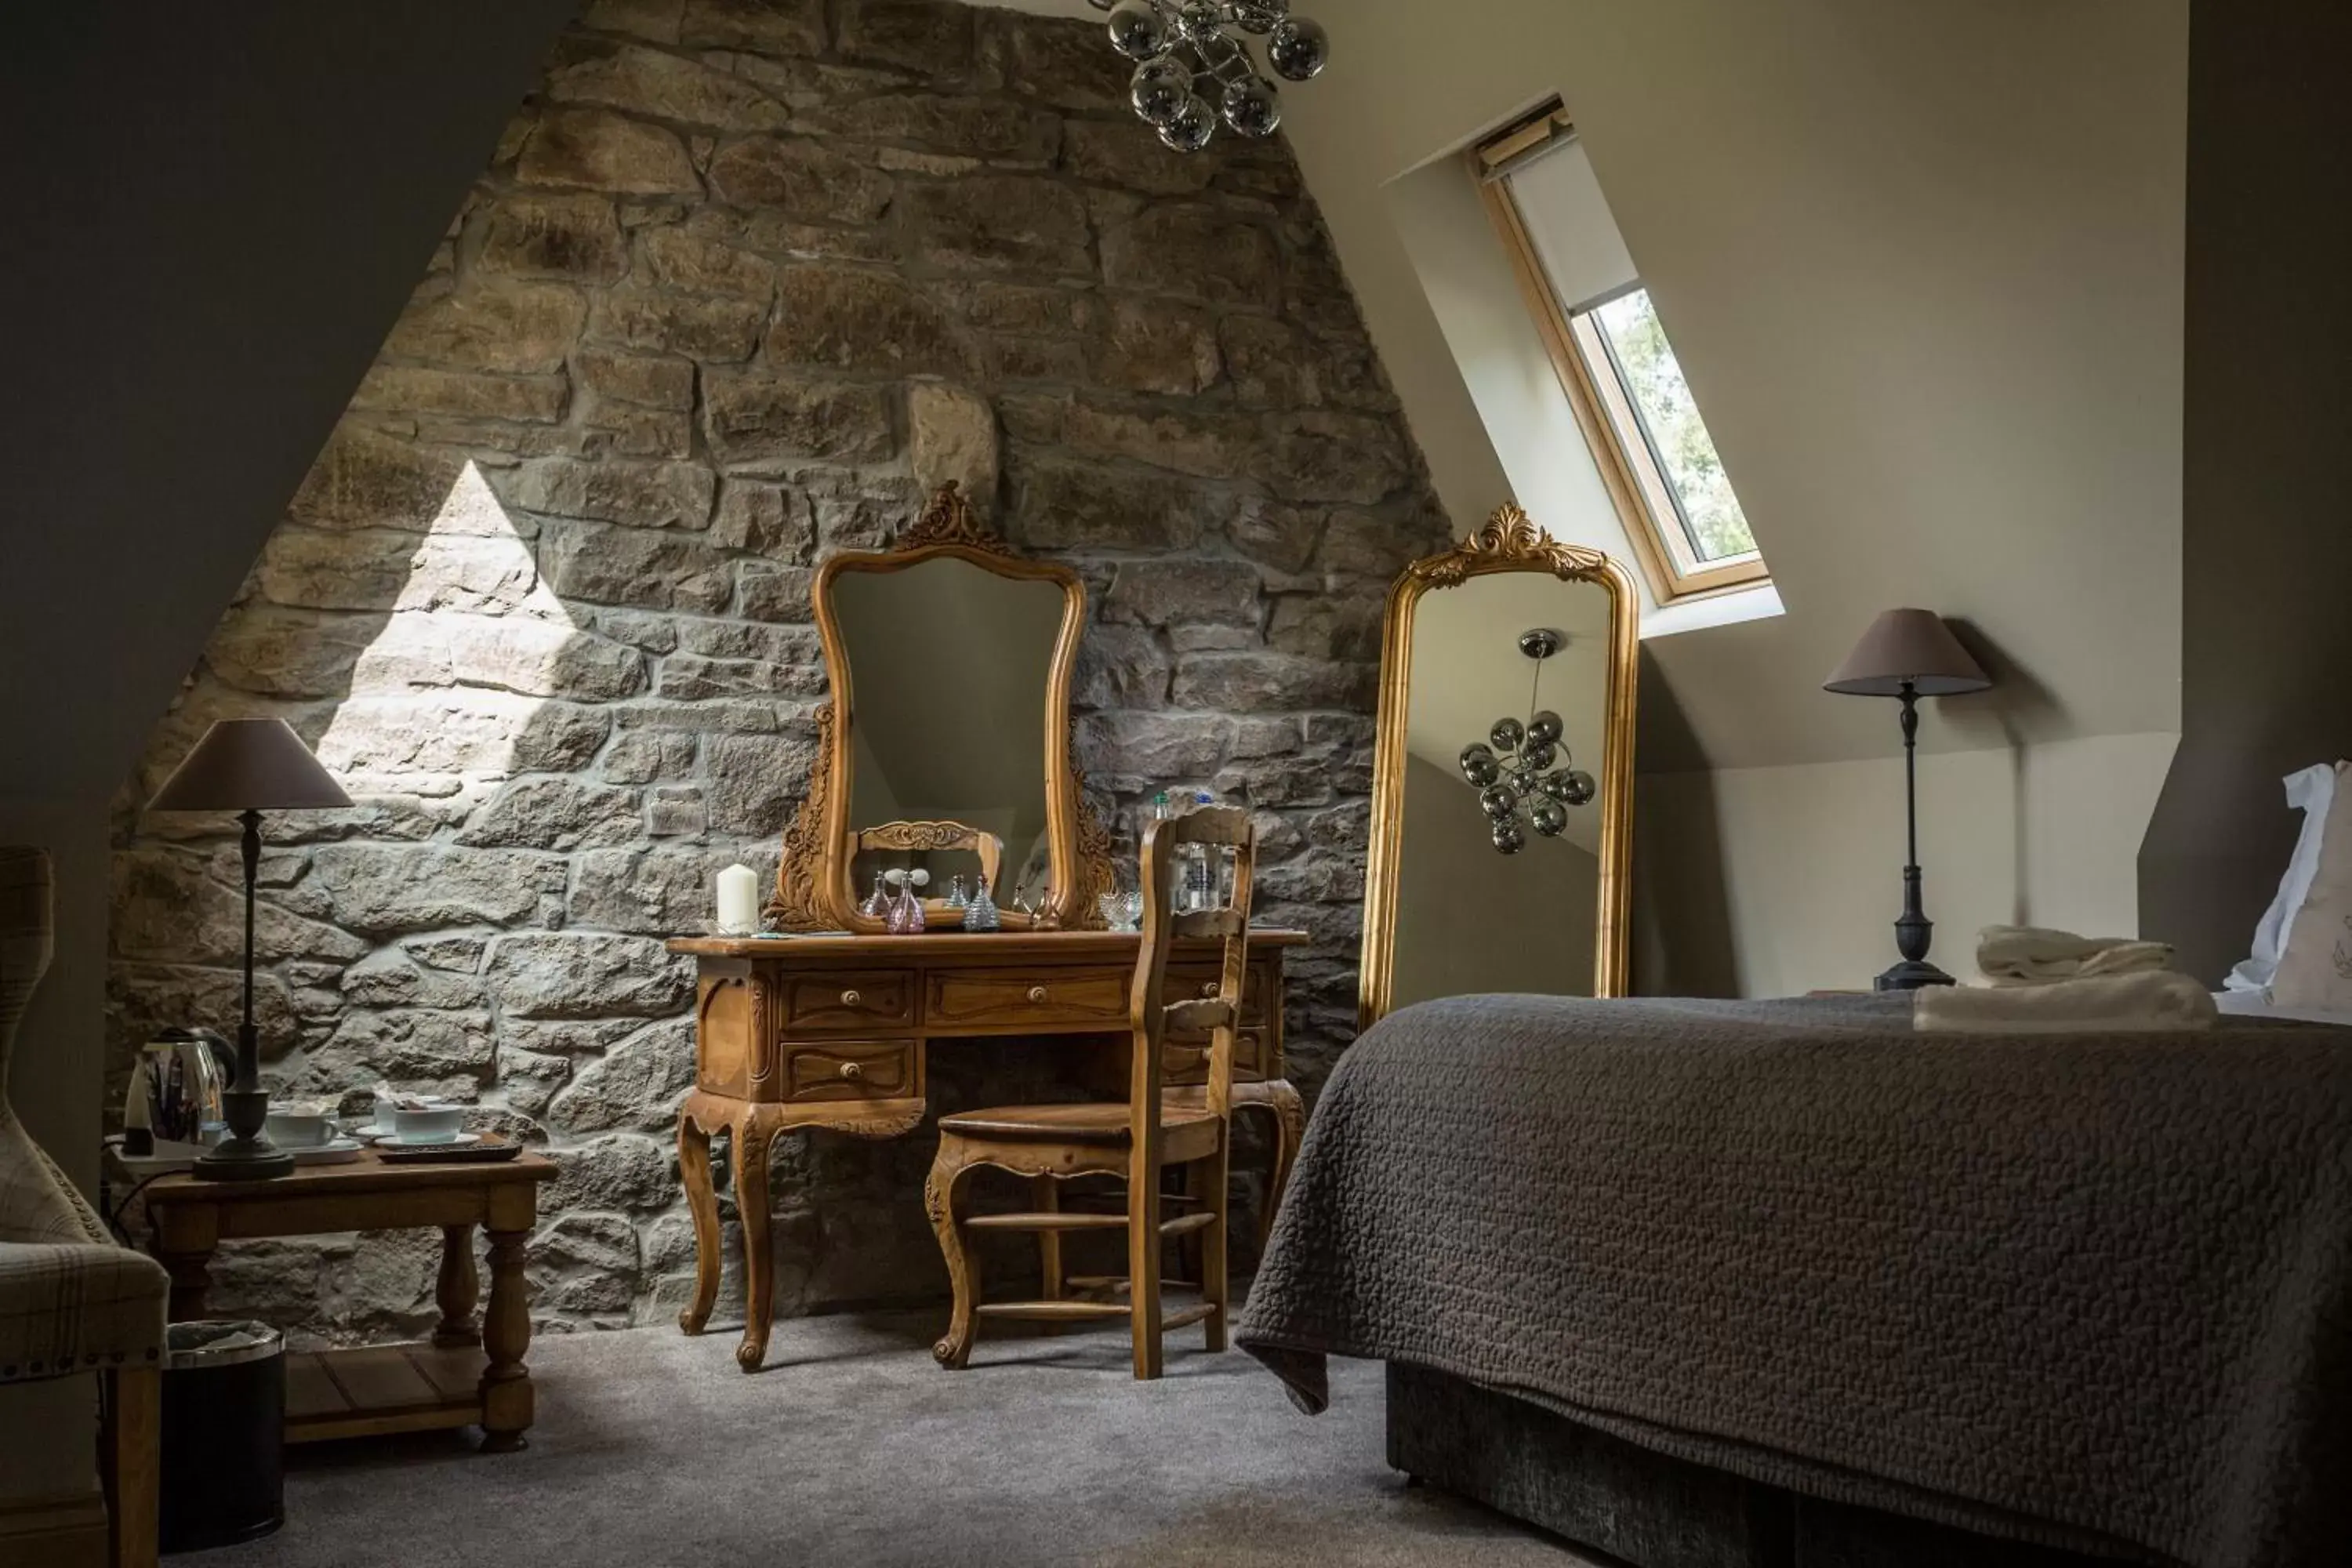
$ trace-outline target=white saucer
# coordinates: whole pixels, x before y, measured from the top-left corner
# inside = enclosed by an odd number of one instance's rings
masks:
[[[406,1140],[395,1135],[376,1136],[373,1141],[376,1147],[401,1150],[463,1147],[479,1143],[482,1140],[480,1133],[460,1132],[450,1138]]]
[[[320,1145],[290,1148],[288,1152],[293,1153],[298,1166],[341,1163],[359,1159],[364,1152],[364,1147],[356,1138],[338,1137]]]

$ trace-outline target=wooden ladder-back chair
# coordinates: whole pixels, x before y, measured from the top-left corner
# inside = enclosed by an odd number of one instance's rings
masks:
[[[1202,1321],[1209,1351],[1223,1350],[1228,1328],[1227,1194],[1234,1054],[1244,976],[1255,841],[1249,813],[1234,807],[1208,807],[1150,825],[1141,847],[1142,937],[1130,992],[1130,1089],[1125,1103],[1034,1105],[974,1110],[940,1118],[940,1148],[926,1186],[926,1206],[939,1237],[954,1290],[953,1317],[933,1353],[946,1368],[965,1366],[980,1317],[999,1317],[1063,1323],[1091,1319],[1129,1318],[1138,1379],[1161,1374],[1163,1332]],[[1039,1234],[1048,1300],[981,1304],[968,1252],[969,1231],[1017,1230]],[[1060,1237],[1070,1231],[1116,1228],[1128,1232],[1126,1300],[1071,1300],[1061,1291]],[[1227,907],[1179,914],[1172,910],[1178,846],[1233,850],[1233,891]],[[1170,949],[1178,936],[1222,939],[1221,979],[1215,995],[1170,1002],[1164,994]],[[1038,1207],[1034,1212],[958,1216],[958,1191],[970,1172],[985,1165],[1031,1178]],[[1201,1303],[1166,1312],[1160,1290],[1161,1242],[1202,1232]],[[1195,1101],[1163,1094],[1163,1047],[1171,1036],[1210,1038],[1208,1082]],[[1126,1178],[1125,1213],[1080,1213],[1061,1207],[1056,1183],[1092,1173]],[[1178,1218],[1161,1219],[1161,1173],[1197,1163],[1203,1167],[1201,1207]]]

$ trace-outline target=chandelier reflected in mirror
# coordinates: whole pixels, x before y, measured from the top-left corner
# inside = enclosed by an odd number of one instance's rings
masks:
[[[1107,14],[1111,47],[1138,66],[1131,79],[1130,100],[1138,115],[1155,128],[1163,144],[1181,152],[1198,152],[1212,141],[1220,120],[1236,134],[1255,138],[1272,136],[1282,122],[1278,91],[1255,64],[1247,39],[1261,37],[1266,67],[1286,80],[1304,82],[1316,77],[1328,61],[1328,40],[1323,26],[1310,19],[1288,15],[1289,0],[1089,0]]]
[[[1516,854],[1525,847],[1527,826],[1544,837],[1556,837],[1567,827],[1569,808],[1589,805],[1597,792],[1591,774],[1576,768],[1564,742],[1560,716],[1538,706],[1543,664],[1565,646],[1565,634],[1551,628],[1533,628],[1520,634],[1517,646],[1535,665],[1528,721],[1506,716],[1494,722],[1487,742],[1471,743],[1460,753],[1459,765],[1465,780],[1479,790],[1479,805],[1492,825],[1492,842],[1500,854]]]

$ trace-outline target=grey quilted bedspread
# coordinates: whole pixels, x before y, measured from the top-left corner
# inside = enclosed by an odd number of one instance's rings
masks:
[[[1349,1050],[1323,1093],[1236,1337],[1314,1411],[1327,1401],[1326,1354],[1403,1360],[1515,1392],[1640,1443],[1778,1485],[2031,1541],[2202,1568],[2310,1568],[2352,1563],[2352,1030],[2227,1019],[2210,1035],[2008,1037],[1916,1036],[1900,999],[1846,997],[1747,1003],[1480,996],[1416,1005],[1388,1017]]]

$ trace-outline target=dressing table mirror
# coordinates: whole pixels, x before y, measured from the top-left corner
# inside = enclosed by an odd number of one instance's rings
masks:
[[[1004,929],[1099,925],[1095,895],[1111,885],[1103,836],[1086,809],[1069,752],[1068,692],[1084,617],[1084,585],[1068,566],[1024,558],[973,517],[959,489],[946,486],[889,550],[840,553],[822,565],[812,590],[832,697],[818,715],[820,752],[806,801],[787,833],[771,917],[782,930],[885,931],[887,921],[860,910],[884,871],[921,869],[927,924],[952,924],[961,917],[948,897],[954,881],[989,885]]]
[[[1469,541],[1409,566],[1391,589],[1386,613],[1359,1012],[1365,1027],[1395,1008],[1438,997],[1486,992],[1616,996],[1626,989],[1637,598],[1624,569],[1598,552],[1557,542],[1516,507],[1505,506]]]
[[[929,1114],[931,1052],[982,1039],[1027,1046],[1089,1043],[1071,1059],[1087,1081],[1125,1086],[1139,933],[1105,930],[1097,897],[1115,887],[1109,838],[1088,806],[1072,754],[1068,701],[1086,606],[1083,582],[1066,565],[1020,557],[948,486],[887,550],[836,554],[818,570],[812,596],[831,686],[804,799],[785,834],[768,934],[674,937],[667,950],[695,961],[696,1082],[678,1111],[678,1164],[696,1237],[696,1280],[679,1326],[699,1334],[718,1298],[723,1253],[710,1151],[713,1137],[728,1135],[742,1239],[745,1321],[736,1359],[747,1372],[762,1363],[775,1301],[768,1162],[775,1135],[805,1127],[877,1140],[913,1132]],[[1262,1225],[1271,1218],[1305,1127],[1304,1101],[1284,1075],[1285,952],[1307,942],[1305,931],[1252,928],[1234,1050],[1232,1106],[1273,1124]],[[877,868],[928,870],[925,932],[898,933],[858,910]],[[1172,994],[1214,995],[1222,985],[1217,938],[1179,938],[1165,974]],[[953,878],[992,877],[1002,925],[993,935],[965,931],[944,897]],[[1164,1081],[1172,1095],[1199,1091],[1208,1077],[1207,1055],[1190,1042],[1170,1042]]]

